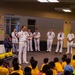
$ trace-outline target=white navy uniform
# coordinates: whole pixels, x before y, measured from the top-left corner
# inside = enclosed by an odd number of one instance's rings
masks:
[[[12,42],[13,52],[16,52],[18,48],[17,44],[18,42],[18,38],[15,36],[17,36],[17,32],[12,31],[14,32],[11,33],[12,38]]]
[[[35,35],[34,38],[35,47],[35,51],[40,51],[40,32],[34,32],[33,35]]]
[[[55,33],[52,31],[53,32],[49,32],[51,31],[47,32],[47,51],[50,51],[51,52],[52,45],[54,37],[55,37]]]
[[[23,33],[22,29],[19,33],[18,31],[19,41],[19,55],[18,56],[19,60],[19,64],[21,64],[21,56],[23,51],[23,63],[28,63],[27,60],[27,53],[26,49],[27,47],[27,40],[28,36],[29,36],[27,31],[24,31]]]
[[[30,37],[27,38],[27,50],[30,51],[28,50],[33,51],[32,44],[32,34],[33,36],[32,32],[28,32],[28,33]]]
[[[71,46],[73,45],[73,41],[69,42],[71,40],[74,39],[74,34],[72,32],[71,34],[69,33],[67,37],[67,38],[69,41],[67,41],[67,52],[65,53],[69,53],[69,51],[72,55],[72,47]]]
[[[61,33],[62,32],[58,33],[57,38],[58,42],[57,40],[57,47],[55,52],[58,52],[58,49],[60,53],[62,53],[63,43],[64,37],[64,33],[63,32]],[[59,48],[60,45],[60,50]]]

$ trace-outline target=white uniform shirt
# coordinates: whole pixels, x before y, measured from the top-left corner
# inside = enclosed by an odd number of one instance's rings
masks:
[[[40,32],[35,32],[32,34],[36,36],[34,36],[35,40],[37,37],[39,39],[41,35],[40,36]]]
[[[64,38],[64,33],[59,33],[58,32],[57,39],[62,41]]]
[[[18,42],[18,40],[16,36],[17,36],[17,32],[12,31],[14,32],[11,33],[12,37],[12,42]]]
[[[73,33],[71,34],[69,33],[67,37],[69,40],[75,39],[74,38],[74,34]]]
[[[19,32],[18,33],[19,37],[18,35],[19,39],[19,42],[26,42],[29,35],[27,31],[25,31],[23,32],[22,30]]]
[[[47,32],[47,37],[49,40],[53,40],[54,36],[55,38],[55,33],[53,32],[49,32],[51,31]]]
[[[31,36],[31,37],[29,37],[27,38],[31,40],[32,39],[32,33],[33,32],[29,32],[28,35]]]

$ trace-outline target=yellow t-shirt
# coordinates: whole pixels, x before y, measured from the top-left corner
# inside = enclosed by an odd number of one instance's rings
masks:
[[[65,65],[66,67],[66,62],[62,62],[62,66],[63,70]]]
[[[31,64],[30,66],[27,67],[30,67],[32,70],[32,68]],[[35,69],[38,69],[38,67],[37,65]]]
[[[47,75],[44,73],[42,73],[42,75]]]
[[[19,70],[22,70],[22,66],[20,64],[19,66]],[[11,71],[14,71],[14,68],[12,66]]]
[[[55,68],[57,72],[63,72],[63,70],[62,65],[58,62],[55,63]]]
[[[44,68],[42,67],[46,64],[42,64],[41,68],[39,69],[41,70]]]
[[[15,70],[11,72],[11,74],[15,72],[21,74],[19,75],[23,75],[23,71],[21,70]]]
[[[7,68],[0,66],[0,75],[9,75],[9,72]]]
[[[53,75],[57,75],[57,71],[53,69],[50,69],[53,71]]]
[[[75,60],[71,60],[71,65],[75,70]]]
[[[31,75],[39,75],[40,71],[37,69],[32,69],[31,73],[33,74]]]

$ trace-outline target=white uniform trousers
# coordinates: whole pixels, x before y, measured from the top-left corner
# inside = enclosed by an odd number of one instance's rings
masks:
[[[19,64],[21,64],[22,52],[23,54],[23,63],[27,62],[26,59],[27,55],[26,46],[26,42],[19,42],[19,55],[18,56],[19,60]]]
[[[40,51],[40,41],[41,40],[37,39],[34,38],[35,47],[35,51]]]
[[[27,42],[27,47],[28,51],[33,51],[32,46],[32,39],[28,39]]]
[[[67,42],[67,52],[65,53],[69,53],[69,51],[72,55],[72,47],[71,46],[73,45],[73,41],[71,42]]]
[[[47,51],[50,51],[51,52],[53,40],[47,39]]]
[[[12,39],[12,50],[13,52],[17,52],[18,48],[18,44],[15,43],[18,43],[18,40],[15,41],[15,39]]]
[[[12,39],[12,52],[16,52],[15,41],[15,39]]]
[[[58,52],[58,50],[61,54],[62,52],[63,41],[58,41],[57,43],[57,47],[55,52]]]

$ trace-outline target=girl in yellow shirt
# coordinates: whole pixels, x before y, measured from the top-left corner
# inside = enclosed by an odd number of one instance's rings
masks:
[[[31,63],[32,71],[31,69],[31,74],[33,75],[37,75],[41,72],[36,68],[38,62],[35,60]]]
[[[30,65],[27,67],[30,67],[32,70],[32,65],[31,67],[32,62],[36,61],[34,59],[34,57],[31,57],[30,60]],[[37,65],[35,69],[38,69],[38,67]]]
[[[0,59],[0,75],[8,75],[9,73],[8,69],[4,67],[3,66],[3,59]]]
[[[12,65],[15,61],[16,62],[18,63],[18,59],[19,58],[15,57],[12,62]],[[19,64],[19,69],[22,70],[22,66],[20,65]],[[13,71],[14,69],[12,66],[11,70]]]

